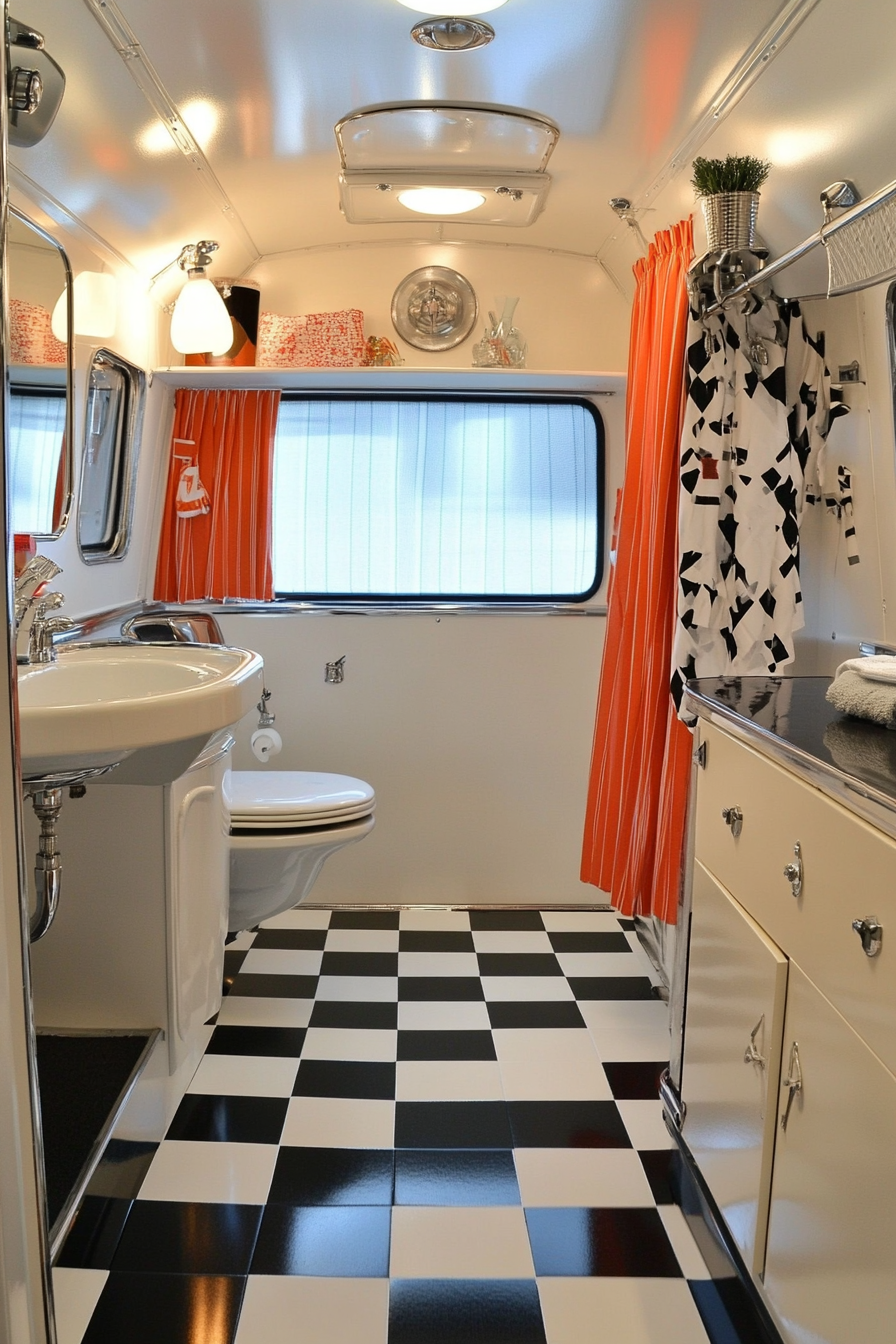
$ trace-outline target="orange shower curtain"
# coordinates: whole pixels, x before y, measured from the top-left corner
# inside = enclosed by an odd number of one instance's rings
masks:
[[[653,915],[672,923],[676,917],[688,785],[691,737],[674,712],[670,694],[671,645],[676,607],[678,558],[677,533],[680,448],[685,399],[685,364],[688,311],[685,278],[693,253],[692,224],[688,219],[657,235],[646,256],[635,265],[636,289],[632,318],[626,421],[626,468],[597,711],[581,870],[582,879],[606,890],[622,913]]]
[[[176,602],[231,598],[267,600],[273,597],[271,550],[274,439],[280,392],[177,390],[171,452],[155,582],[155,600]]]

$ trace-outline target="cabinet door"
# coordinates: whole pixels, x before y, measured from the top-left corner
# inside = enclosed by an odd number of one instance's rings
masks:
[[[780,950],[698,861],[694,867],[692,915],[682,1090],[687,1109],[683,1134],[749,1268],[758,1276],[763,1267],[788,962]]]
[[[791,962],[778,1115],[786,1115],[789,1077],[801,1077],[802,1089],[795,1093],[785,1129],[778,1122],[765,1279],[767,1295],[785,1339],[804,1344],[891,1344],[896,1336],[896,1080],[798,967]]]

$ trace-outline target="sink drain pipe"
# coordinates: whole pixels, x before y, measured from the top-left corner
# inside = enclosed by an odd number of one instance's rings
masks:
[[[52,925],[57,911],[61,887],[62,863],[58,845],[57,823],[63,800],[63,787],[37,789],[31,793],[32,806],[41,826],[34,872],[37,900],[37,907],[31,922],[30,935],[31,942],[36,942],[44,936]]]

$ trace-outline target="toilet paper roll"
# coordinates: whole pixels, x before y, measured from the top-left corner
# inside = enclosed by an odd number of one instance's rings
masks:
[[[258,729],[252,735],[250,743],[251,749],[256,758],[264,763],[281,752],[282,748],[282,739],[278,732],[272,728]]]

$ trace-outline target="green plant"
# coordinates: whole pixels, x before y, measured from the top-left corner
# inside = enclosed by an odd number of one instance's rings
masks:
[[[729,192],[757,192],[766,179],[772,164],[753,156],[740,156],[728,155],[724,160],[699,157],[694,160],[692,184],[697,197],[709,196]]]

